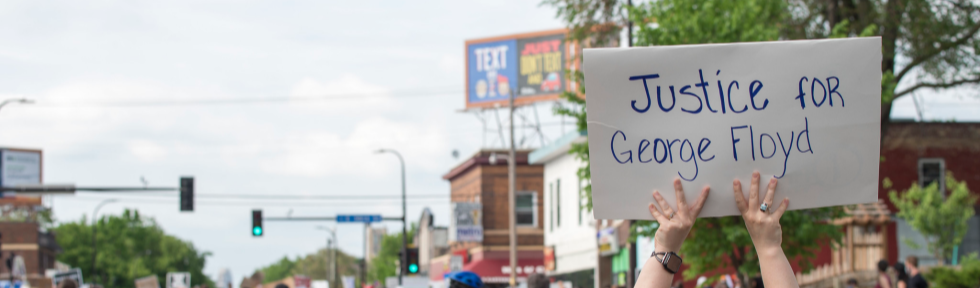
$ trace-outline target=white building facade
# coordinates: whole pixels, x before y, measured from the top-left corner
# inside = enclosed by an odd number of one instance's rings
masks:
[[[597,235],[595,221],[591,212],[584,209],[587,202],[583,190],[587,182],[578,177],[578,170],[586,165],[568,152],[574,144],[587,142],[585,131],[580,132],[576,131],[565,135],[551,144],[534,151],[529,156],[530,164],[544,164],[544,239],[546,254],[545,264],[548,276],[554,280],[556,288],[594,288],[594,274],[597,264]]]

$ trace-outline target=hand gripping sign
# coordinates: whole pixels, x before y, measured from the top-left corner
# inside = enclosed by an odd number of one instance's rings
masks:
[[[881,49],[880,37],[844,39],[647,47],[586,49],[584,53],[584,71],[587,90],[588,128],[595,217],[599,219],[652,219],[647,210],[652,191],[659,190],[669,203],[674,203],[672,180],[680,177],[690,200],[694,199],[702,186],[710,185],[713,192],[701,212],[700,217],[715,217],[739,214],[731,193],[733,178],[748,184],[752,172],[757,170],[766,178],[775,177],[780,179],[776,203],[786,196],[792,200],[791,210],[877,201],[880,121]]]

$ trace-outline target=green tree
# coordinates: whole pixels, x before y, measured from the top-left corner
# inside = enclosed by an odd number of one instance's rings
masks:
[[[98,274],[93,275],[92,266],[92,227],[84,217],[80,221],[63,223],[54,228],[58,243],[63,248],[63,252],[57,256],[58,260],[71,266],[81,268],[86,280],[93,280],[107,287],[135,287],[134,279],[156,274],[159,280],[164,280],[167,272],[191,272],[192,285],[206,284],[214,288],[214,282],[202,272],[205,265],[205,259],[211,252],[199,252],[191,243],[167,234],[160,228],[152,218],[141,217],[138,211],[126,209],[120,216],[112,215],[104,216],[97,221],[96,226],[97,230]]]
[[[954,247],[960,245],[968,229],[967,220],[974,215],[974,205],[977,200],[977,196],[971,195],[965,181],[956,181],[951,172],[946,172],[946,183],[947,191],[941,191],[936,181],[924,188],[914,183],[907,190],[900,194],[893,190],[889,192],[890,199],[900,211],[896,214],[926,238],[927,247],[939,261],[941,265],[952,256]],[[890,182],[887,178],[882,185],[888,188],[892,187]]]
[[[264,276],[263,283],[267,283],[274,282],[293,275],[293,271],[296,265],[296,261],[292,261],[292,260],[285,256],[278,261],[271,264],[260,269]],[[297,262],[299,259],[297,256]]]
[[[382,240],[381,250],[378,255],[371,259],[371,264],[367,272],[368,281],[378,281],[383,283],[387,277],[396,276],[398,271],[399,255],[402,244],[401,232],[385,235]],[[417,223],[411,223],[411,228],[408,232],[408,239],[410,243],[417,233],[418,228]]]
[[[336,252],[337,258],[336,262],[337,276],[337,281],[339,282],[341,276],[358,276],[360,270],[359,259],[349,255],[340,250],[326,249],[321,249],[313,253],[308,254],[304,256],[297,256],[295,260],[291,260],[285,256],[279,260],[257,270],[264,275],[263,283],[275,282],[294,275],[303,275],[315,279],[328,279],[328,269],[330,269],[333,255],[332,253]],[[330,285],[340,285],[338,283],[334,283]]]
[[[326,249],[320,249],[314,253],[308,254],[303,257],[298,257],[294,262],[295,264],[291,273],[308,276],[312,279],[327,279],[329,275],[327,271],[331,266],[332,253],[336,251],[337,259],[337,269],[338,275],[359,275],[359,259],[352,256],[340,250]],[[340,287],[338,283],[331,287]]]
[[[661,0],[627,8],[631,19],[639,28],[635,35],[638,46],[765,41],[780,39],[783,22],[791,19],[787,3],[782,0],[755,0],[737,1],[715,0]],[[758,259],[742,217],[699,218],[681,249],[690,268],[685,271],[685,277],[689,279],[712,270],[730,265],[738,271],[744,286],[748,287],[748,276],[760,273]],[[788,258],[812,258],[820,245],[839,241],[843,235],[838,226],[832,224],[830,220],[842,216],[843,212],[839,207],[832,207],[788,212],[781,218],[781,226],[794,228],[783,230],[783,248]],[[585,86],[579,85],[578,93],[565,93],[562,97],[573,105],[556,107],[555,113],[576,118],[579,129],[586,129],[586,111],[583,100],[576,95],[585,95]],[[590,179],[587,142],[572,147],[570,152],[587,164],[577,172],[584,179]],[[637,221],[633,226],[632,238],[640,235],[653,237],[658,226],[655,221]],[[585,197],[591,201],[591,185],[587,185],[583,192]],[[804,270],[812,268],[809,261],[799,261]],[[586,12],[565,9],[559,13],[582,13]],[[574,79],[581,85],[582,75]],[[581,5],[569,5],[566,7],[589,7]],[[565,15],[565,19],[580,19]],[[572,33],[571,37],[574,42],[577,36]],[[592,209],[590,201],[586,209]],[[581,25],[569,22],[570,26]],[[577,1],[558,1],[564,3]]]

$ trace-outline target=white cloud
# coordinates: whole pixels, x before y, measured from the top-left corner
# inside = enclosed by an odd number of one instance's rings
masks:
[[[305,111],[311,111],[325,113],[362,113],[366,111],[385,111],[393,107],[389,89],[379,85],[368,82],[352,74],[345,74],[339,78],[321,82],[311,77],[304,78],[292,86],[290,96],[292,100],[291,106]],[[317,98],[341,98],[333,100],[314,100]]]
[[[381,117],[375,117],[356,123],[352,132],[346,138],[334,133],[318,131],[289,135],[278,141],[278,145],[286,150],[279,156],[269,158],[262,166],[266,172],[278,174],[305,176],[349,175],[372,176],[382,175],[398,168],[384,158],[375,155],[375,151],[382,148],[398,150],[406,159],[407,165],[434,171],[444,167],[438,166],[436,161],[424,161],[448,153],[447,142],[444,131],[430,125],[408,122],[397,122]]]
[[[168,154],[166,148],[151,141],[145,140],[134,140],[127,143],[127,148],[130,153],[138,159],[144,162],[156,162],[165,158]]]

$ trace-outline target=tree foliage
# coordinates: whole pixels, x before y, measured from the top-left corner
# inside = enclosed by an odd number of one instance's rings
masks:
[[[387,277],[397,276],[398,270],[399,256],[402,245],[402,241],[401,232],[384,235],[381,245],[381,250],[378,255],[371,259],[370,265],[367,272],[368,281],[372,282],[377,281],[383,284]],[[411,228],[408,232],[408,240],[410,243],[417,233],[418,227],[416,223],[411,223]]]
[[[925,278],[931,283],[931,287],[940,288],[971,288],[980,287],[980,259],[978,259],[977,254],[973,253],[962,258],[962,261],[959,269],[951,267],[934,267],[925,273]]]
[[[968,229],[968,219],[974,215],[974,205],[977,200],[977,196],[971,195],[965,181],[956,181],[951,172],[946,172],[946,185],[947,191],[941,191],[937,181],[925,187],[921,187],[914,182],[907,190],[900,194],[893,190],[889,192],[890,199],[899,210],[897,216],[903,219],[912,227],[925,236],[927,243],[927,249],[942,263],[951,258],[954,247],[960,245]],[[890,182],[887,178],[883,186],[890,188]]]
[[[783,26],[783,35],[788,39],[812,39],[829,37],[832,29],[843,23],[848,35],[860,35],[871,27],[875,35],[882,36],[883,56],[881,70],[883,74],[881,120],[883,133],[890,119],[893,101],[901,97],[910,95],[922,89],[933,89],[937,90],[980,83],[980,3],[970,0],[805,0],[801,1],[789,1],[791,18]]]
[[[264,275],[264,283],[275,282],[294,275],[303,275],[315,279],[328,279],[332,257],[333,249],[328,250],[324,248],[301,257],[299,256],[292,260],[285,256],[279,260],[259,269]],[[337,260],[338,282],[341,276],[345,276],[359,275],[360,268],[359,263],[359,259],[349,255],[340,250],[336,250]]]
[[[214,288],[214,282],[203,273],[206,258],[211,252],[199,252],[191,243],[167,234],[160,228],[152,218],[141,217],[138,211],[126,209],[120,216],[112,215],[104,216],[97,221],[96,226],[97,230],[98,274],[93,276],[92,266],[93,230],[84,217],[78,222],[63,223],[54,228],[58,243],[65,251],[57,256],[58,260],[71,266],[81,268],[86,281],[94,280],[106,287],[135,287],[135,279],[155,274],[159,279],[164,280],[167,272],[191,272],[192,285],[206,284]]]

